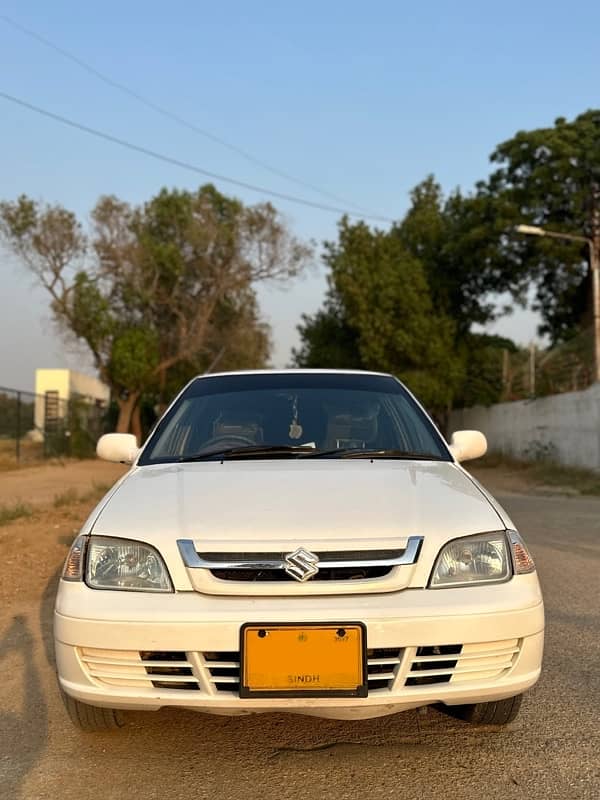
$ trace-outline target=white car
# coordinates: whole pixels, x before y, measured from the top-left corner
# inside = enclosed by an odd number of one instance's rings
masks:
[[[542,659],[545,612],[533,560],[515,527],[499,505],[458,463],[485,453],[485,437],[474,430],[455,433],[449,447],[417,401],[393,375],[355,371],[291,370],[217,374],[195,378],[176,398],[140,451],[132,435],[108,434],[98,442],[98,456],[133,465],[93,511],[70,550],[59,585],[55,613],[55,644],[60,687],[72,720],[87,731],[123,725],[122,710],[177,707],[227,715],[282,711],[340,719],[364,719],[433,704],[473,723],[505,724],[515,718],[522,694],[538,680]]]

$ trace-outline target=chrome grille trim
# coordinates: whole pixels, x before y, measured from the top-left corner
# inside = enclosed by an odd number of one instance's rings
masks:
[[[199,555],[192,539],[181,539],[176,542],[185,566],[191,569],[218,570],[285,570],[289,566],[285,559],[285,554],[257,554],[256,558],[249,557],[239,558],[240,553],[231,553],[227,561],[227,553],[220,553]],[[346,554],[342,550],[338,555],[334,550],[318,554],[320,564],[327,568],[395,567],[416,564],[423,540],[423,536],[410,536],[404,550],[396,550],[392,556],[388,550],[383,558],[369,558],[369,551],[365,550],[362,556],[356,551]]]

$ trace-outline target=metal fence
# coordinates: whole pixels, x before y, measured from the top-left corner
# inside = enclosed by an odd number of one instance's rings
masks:
[[[545,349],[538,348],[534,345],[516,352],[503,351],[501,367],[503,392],[501,400],[517,400],[583,390],[594,382],[594,338],[592,329],[586,329],[568,341],[556,347]]]
[[[86,458],[94,455],[96,442],[100,435],[108,430],[108,410],[105,404],[88,397],[78,396],[66,400],[52,390],[41,396],[30,392],[0,387],[0,464],[31,462],[45,458],[60,457]]]
[[[536,348],[533,344],[527,349],[520,350],[515,353],[504,351],[502,365],[503,400],[523,400],[529,397],[545,397],[549,395],[581,391],[594,383],[594,339],[593,330],[587,329],[563,344],[547,349]]]

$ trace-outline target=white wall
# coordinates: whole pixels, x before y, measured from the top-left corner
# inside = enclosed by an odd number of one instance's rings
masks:
[[[456,410],[451,413],[449,430],[472,429],[480,430],[488,437],[489,450],[526,459],[530,450],[549,446],[557,461],[563,464],[600,470],[600,382],[583,391],[560,394],[537,399],[497,404],[490,407],[477,406],[469,409]]]
[[[57,391],[60,399],[59,410],[59,416],[63,417],[66,412],[66,402],[77,395],[107,404],[110,398],[110,389],[98,379],[72,370],[64,369],[36,369],[35,380],[35,391],[36,395],[34,420],[36,429],[44,429],[45,404],[44,395],[49,391]]]
[[[44,396],[47,391],[57,391],[60,400],[59,407],[60,416],[64,416],[65,402],[69,399],[70,393],[70,381],[68,369],[36,369],[35,378],[35,391],[36,395],[35,404],[34,420],[36,429],[44,429],[44,421],[45,407]]]
[[[70,370],[70,396],[78,395],[108,403],[110,396],[110,389],[96,377],[92,377],[76,371]]]

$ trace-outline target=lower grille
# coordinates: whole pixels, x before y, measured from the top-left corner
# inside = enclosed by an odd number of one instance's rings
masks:
[[[399,648],[378,648],[367,650],[367,664],[368,686],[369,692],[380,690],[387,690],[391,689],[395,679],[402,660],[403,653],[403,649]]]
[[[79,650],[80,660],[91,678],[100,683],[113,686],[139,687],[184,690],[199,690],[200,686],[186,653],[181,651],[114,651],[102,649],[83,648]]]
[[[79,648],[77,652],[83,668],[94,682],[115,687],[156,689],[176,691],[200,691],[209,696],[219,692],[238,696],[240,685],[240,651],[189,652],[179,651],[131,651]],[[471,644],[429,645],[409,649],[397,647],[367,649],[367,676],[369,693],[388,692],[403,681],[406,688],[497,679],[508,673],[517,661],[523,640],[512,639],[493,642]],[[407,660],[411,662],[406,667],[401,663]]]
[[[406,686],[424,685],[449,682],[458,659],[451,657],[460,655],[463,645],[442,645],[437,646],[418,647],[415,658],[412,663],[410,672],[405,682]]]
[[[156,688],[160,688],[184,690],[199,690],[200,686],[194,676],[193,670],[187,659],[186,653],[179,651],[141,651],[139,655],[143,662],[147,674],[152,676],[152,685]],[[192,680],[185,680],[186,676]]]
[[[383,689],[390,689],[394,681],[402,659],[403,650],[399,648],[379,648],[367,650],[367,661],[368,687],[370,692]],[[210,680],[218,691],[238,694],[240,683],[240,657],[239,652],[210,652],[202,654],[211,677]]]
[[[210,676],[210,681],[214,686],[217,691],[239,694],[240,678],[240,654],[236,651],[222,652],[206,652],[202,654],[204,660]]]
[[[521,641],[517,639],[492,642],[461,645],[418,646],[405,682],[405,686],[418,686],[499,678],[512,668],[520,651]]]

